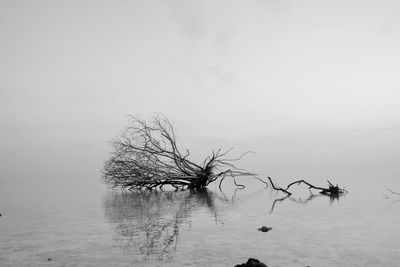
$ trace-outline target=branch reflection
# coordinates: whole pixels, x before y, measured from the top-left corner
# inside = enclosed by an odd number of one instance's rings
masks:
[[[106,197],[105,204],[105,212],[110,221],[113,225],[117,234],[115,239],[117,246],[121,247],[129,253],[142,256],[145,259],[161,259],[172,257],[177,248],[179,237],[179,232],[183,225],[191,226],[191,218],[195,210],[206,209],[217,223],[222,221],[218,217],[218,211],[215,204],[216,194],[205,189],[194,191],[148,191],[126,192],[115,192],[111,193]]]
[[[326,198],[324,197],[329,198],[329,201],[331,205],[335,200],[339,201],[340,196],[338,195],[315,194],[314,194],[310,192],[310,193],[309,197],[305,198],[300,198],[298,197],[296,198],[288,195],[281,198],[278,198],[274,200],[270,210],[269,214],[272,214],[277,204],[282,202],[288,199],[293,202],[300,204],[306,204],[315,199],[321,197]]]

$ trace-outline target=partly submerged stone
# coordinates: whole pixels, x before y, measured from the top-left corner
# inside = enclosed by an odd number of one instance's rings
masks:
[[[268,231],[272,230],[272,227],[269,227],[263,226],[259,228],[258,227],[258,231],[264,232],[268,232]]]
[[[247,262],[245,263],[239,264],[234,267],[267,267],[267,265],[266,265],[258,260],[259,259],[249,258]]]

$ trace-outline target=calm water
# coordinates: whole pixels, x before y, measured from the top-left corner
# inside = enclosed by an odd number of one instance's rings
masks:
[[[244,262],[250,257],[258,258],[270,266],[400,266],[400,234],[398,227],[400,220],[400,197],[387,192],[387,186],[397,191],[400,187],[399,173],[393,172],[378,173],[337,173],[332,180],[346,187],[350,194],[337,200],[324,196],[316,197],[304,203],[308,196],[308,189],[300,187],[295,197],[278,201],[283,195],[272,192],[261,183],[248,179],[240,180],[248,186],[243,190],[235,190],[228,181],[224,184],[222,193],[214,185],[201,192],[115,192],[105,189],[95,177],[87,186],[75,181],[62,186],[55,184],[42,188],[18,190],[7,185],[0,190],[0,266],[231,266]],[[314,174],[306,177],[316,185],[325,185],[325,179],[320,175]],[[277,184],[283,185],[293,179],[289,175],[275,178]],[[263,233],[256,230],[263,225],[273,227],[269,233]]]

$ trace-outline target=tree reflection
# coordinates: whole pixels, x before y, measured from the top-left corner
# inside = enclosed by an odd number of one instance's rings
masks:
[[[105,212],[111,223],[115,226],[117,246],[122,247],[130,253],[142,255],[146,259],[162,259],[166,257],[171,257],[177,246],[181,227],[186,223],[189,228],[191,225],[191,216],[194,211],[200,209],[206,209],[214,219],[218,222],[217,209],[215,205],[216,194],[205,189],[194,191],[149,191],[125,192],[115,192],[108,195],[105,202]]]

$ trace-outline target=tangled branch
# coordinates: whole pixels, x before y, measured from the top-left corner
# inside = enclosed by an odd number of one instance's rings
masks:
[[[242,176],[254,176],[254,174],[238,168],[232,163],[241,159],[247,152],[236,158],[225,158],[232,149],[225,151],[220,150],[214,151],[201,164],[193,162],[190,158],[190,152],[186,149],[184,153],[178,148],[177,141],[173,126],[167,118],[157,114],[150,123],[132,116],[130,116],[130,124],[121,135],[119,138],[115,138],[112,142],[114,150],[109,160],[105,164],[103,172],[104,181],[114,187],[119,188],[132,190],[151,189],[162,188],[167,185],[171,186],[177,189],[182,188],[203,188],[220,178],[221,178],[219,186],[226,177],[231,177],[236,185],[243,187],[243,185],[237,184],[235,177]]]

